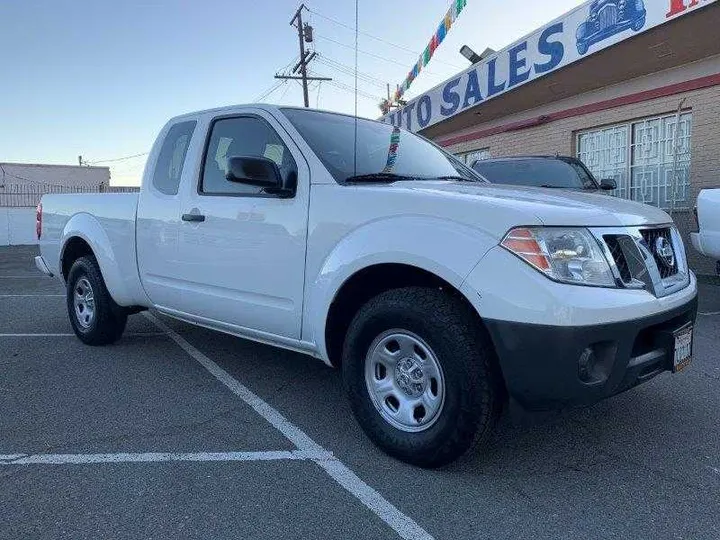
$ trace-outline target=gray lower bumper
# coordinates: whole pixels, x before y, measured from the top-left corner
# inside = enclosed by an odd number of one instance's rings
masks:
[[[36,256],[35,259],[35,264],[38,269],[40,271],[48,276],[53,277],[53,274],[44,260],[42,256]]]

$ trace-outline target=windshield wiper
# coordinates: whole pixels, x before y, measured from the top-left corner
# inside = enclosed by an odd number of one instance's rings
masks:
[[[374,173],[351,176],[345,179],[346,182],[386,182],[390,183],[398,181],[409,180],[415,180],[417,177],[380,172],[378,173]]]
[[[442,176],[434,177],[431,179],[444,180],[454,180],[468,182],[480,182],[479,180],[477,181],[472,180],[466,177],[459,175],[448,175],[446,176]]]

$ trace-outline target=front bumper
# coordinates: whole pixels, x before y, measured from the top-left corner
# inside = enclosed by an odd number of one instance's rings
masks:
[[[586,326],[554,326],[493,320],[485,320],[495,346],[509,393],[526,408],[541,409],[591,404],[631,388],[663,372],[672,370],[674,353],[674,332],[695,322],[697,311],[697,293],[690,300],[663,313],[631,320]],[[592,351],[593,357],[588,355],[587,350]]]

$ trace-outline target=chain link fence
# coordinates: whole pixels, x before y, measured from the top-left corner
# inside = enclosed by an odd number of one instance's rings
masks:
[[[126,187],[108,186],[101,184],[96,187],[90,186],[63,186],[51,184],[0,184],[0,207],[35,207],[40,201],[42,195],[49,194],[97,193],[134,193],[139,192],[139,187]]]

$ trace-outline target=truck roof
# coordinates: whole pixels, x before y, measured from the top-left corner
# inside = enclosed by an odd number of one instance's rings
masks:
[[[173,117],[172,121],[201,115],[211,113],[231,113],[239,109],[252,107],[270,112],[277,112],[281,109],[287,109],[308,110],[303,107],[270,104],[264,103],[249,103],[245,104],[237,104],[189,112]],[[340,112],[320,109],[311,109],[313,111],[341,116],[354,117],[354,115]],[[357,117],[365,120],[376,121],[378,120],[362,117]]]

